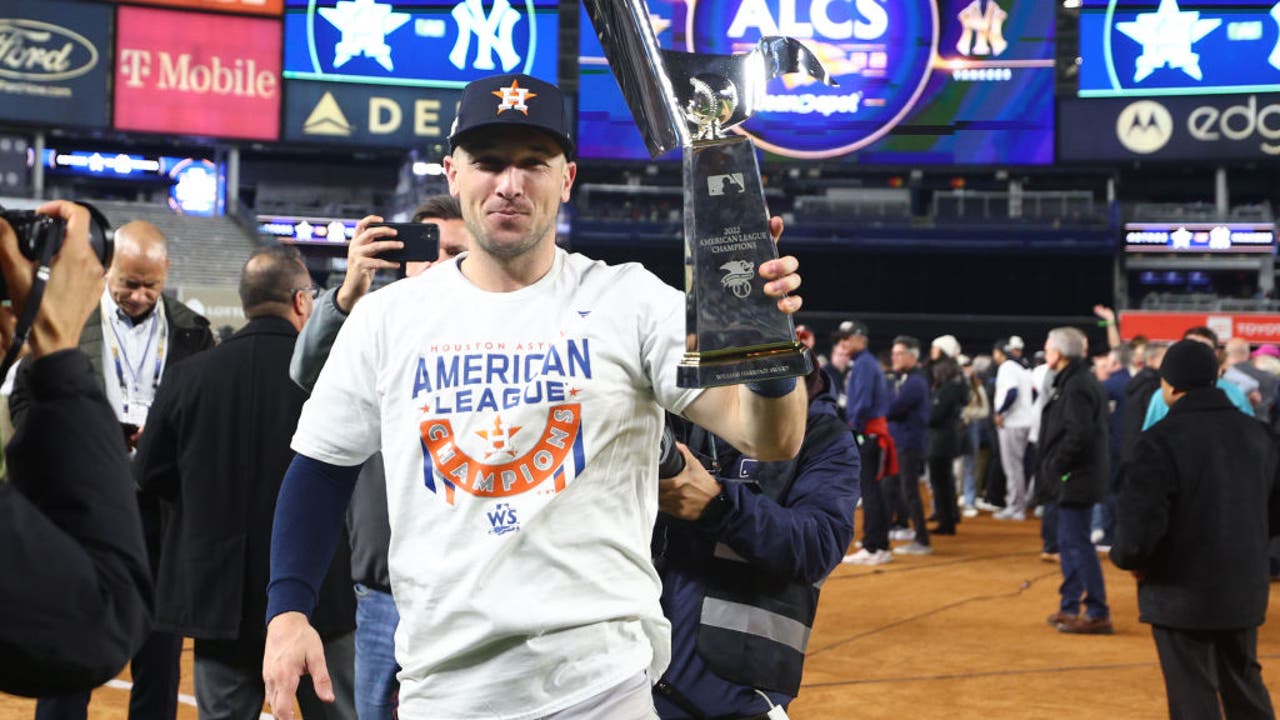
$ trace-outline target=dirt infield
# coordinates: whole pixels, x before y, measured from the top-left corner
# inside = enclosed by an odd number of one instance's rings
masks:
[[[1124,719],[1166,717],[1163,685],[1149,628],[1137,621],[1135,585],[1129,576],[1103,561],[1116,630],[1114,636],[1072,636],[1056,633],[1044,620],[1057,606],[1058,568],[1039,559],[1038,522],[999,522],[986,515],[962,522],[959,536],[935,538],[933,556],[901,558],[878,568],[839,567],[824,586],[818,620],[812,636],[801,695],[790,711],[794,720],[845,719],[1074,718]],[[1274,695],[1279,689],[1280,631],[1270,624],[1261,628],[1259,649],[1265,678]],[[95,692],[89,716],[94,720],[125,720],[127,704],[126,689],[104,688]],[[34,701],[0,695],[0,720],[32,719]],[[182,693],[191,694],[190,646],[185,650]],[[196,720],[195,708],[181,703],[179,718]]]

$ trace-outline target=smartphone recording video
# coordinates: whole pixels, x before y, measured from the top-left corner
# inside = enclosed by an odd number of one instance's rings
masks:
[[[368,227],[391,227],[397,229],[397,235],[393,238],[379,238],[400,240],[404,245],[403,249],[387,251],[378,255],[379,258],[399,263],[433,261],[437,259],[439,251],[439,227],[432,223],[373,223]]]

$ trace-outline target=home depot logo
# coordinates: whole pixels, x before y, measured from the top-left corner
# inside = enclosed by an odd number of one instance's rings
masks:
[[[255,60],[237,58],[229,62],[215,54],[207,63],[194,62],[190,53],[172,54],[166,51],[154,51],[142,49],[122,48],[120,54],[120,72],[125,80],[125,86],[133,88],[147,87],[162,91],[173,91],[196,94],[268,99],[276,97],[278,90],[278,79],[272,71],[259,68]]]

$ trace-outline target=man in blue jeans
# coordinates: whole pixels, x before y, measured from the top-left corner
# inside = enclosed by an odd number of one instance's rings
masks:
[[[1057,533],[1063,582],[1060,587],[1061,601],[1058,611],[1048,617],[1049,624],[1064,633],[1085,634],[1109,634],[1113,633],[1101,567],[1089,536],[1093,505],[1103,497],[1109,476],[1108,403],[1102,388],[1088,367],[1086,336],[1076,328],[1062,327],[1051,330],[1045,344],[1046,364],[1056,373],[1042,417],[1036,491],[1036,500],[1057,505]]]
[[[351,547],[352,578],[357,596],[355,683],[355,702],[359,720],[391,720],[397,705],[399,664],[395,660],[394,634],[400,619],[391,591],[388,564],[390,533],[382,455],[376,452],[362,467],[348,512],[348,525]],[[375,271],[396,269],[398,264],[377,258],[377,254],[399,245],[388,228],[368,226],[382,218],[373,215],[362,219],[348,248],[347,274],[341,287],[329,291],[316,301],[314,314],[299,336],[290,370],[291,379],[308,391],[314,386],[339,331],[356,302],[370,291]],[[456,198],[441,194],[427,199],[415,210],[414,221],[438,225],[441,237],[437,262],[453,258],[467,248],[469,239]],[[432,263],[407,263],[406,274],[412,276],[424,270]]]

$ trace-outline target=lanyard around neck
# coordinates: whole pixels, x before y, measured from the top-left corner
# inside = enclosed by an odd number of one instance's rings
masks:
[[[137,360],[136,365],[130,361],[114,320],[108,316],[103,319],[111,331],[109,341],[118,383],[120,387],[122,400],[126,413],[132,393],[130,388],[137,386],[153,343],[157,343],[156,347],[154,367],[151,379],[151,387],[153,391],[158,386],[163,368],[167,333],[162,308],[162,302],[159,302],[147,322],[151,324],[147,342]],[[127,369],[129,377],[124,376]]]

